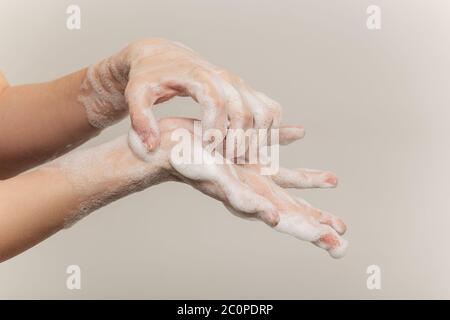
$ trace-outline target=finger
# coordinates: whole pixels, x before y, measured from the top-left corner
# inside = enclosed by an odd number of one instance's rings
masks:
[[[243,85],[239,86],[239,91],[245,104],[251,109],[253,116],[253,129],[268,129],[272,126],[273,120],[273,110],[270,109],[256,96],[252,90]]]
[[[287,145],[293,142],[303,138],[305,134],[305,130],[303,126],[299,125],[281,125],[279,129],[279,144],[282,145]]]
[[[200,104],[203,110],[202,123],[203,134],[205,135],[209,129],[218,129],[222,135],[222,139],[225,137],[227,128],[227,115],[225,110],[226,98],[224,92],[222,80],[216,75],[202,68],[195,68],[187,79],[178,79],[171,82],[186,89],[187,94]],[[206,142],[212,142],[212,139]]]
[[[225,160],[217,162],[210,161],[210,155],[205,149],[196,151],[201,153],[202,159],[206,159],[207,163],[203,164],[185,163],[177,161],[171,156],[169,160],[173,168],[189,183],[199,190],[220,200],[228,207],[233,209],[233,213],[244,218],[257,218],[272,226],[278,224],[278,213],[275,207],[270,201],[256,193],[247,185],[241,181],[233,166],[229,164],[222,164]]]
[[[142,82],[130,82],[127,86],[125,94],[129,109],[133,134],[138,137],[145,147],[144,150],[151,151],[155,150],[159,146],[160,140],[160,135],[158,123],[152,111],[153,105],[157,98],[157,95],[154,89],[147,84]]]
[[[297,188],[301,189],[306,188],[332,188],[336,187],[337,183],[337,178],[334,173],[328,171],[324,171],[309,169],[289,169],[280,167],[277,174],[270,176],[275,183],[284,188]]]
[[[318,228],[319,224],[311,219],[309,217],[306,213],[306,211],[300,212],[291,211],[287,212],[280,212],[280,217],[279,222],[274,228],[277,232],[285,233],[304,241],[313,242],[319,240],[320,236],[320,231]]]
[[[165,79],[164,83],[165,87],[169,88],[175,92],[179,96],[189,96],[201,106],[203,111],[202,124],[205,132],[208,129],[219,129],[225,136],[225,131],[227,127],[227,122],[225,108],[225,96],[221,84],[216,81],[211,73],[199,67],[197,67],[185,77],[172,79]]]
[[[344,255],[348,244],[348,242],[338,235],[337,232],[328,225],[322,224],[315,221],[308,216],[306,212],[281,212],[279,222],[274,228],[277,231],[291,235],[301,240],[311,242],[328,251],[331,256],[338,259]]]
[[[251,110],[243,103],[240,94],[231,84],[224,80],[224,90],[226,98],[226,111],[228,115],[229,123],[229,127],[227,131],[226,148],[230,154],[226,155],[228,159],[241,157],[244,156],[247,149],[246,142],[246,131],[253,127],[253,118]]]
[[[348,247],[348,241],[339,236],[334,229],[329,226],[323,225],[322,224],[321,231],[320,239],[312,243],[323,249],[327,250],[331,257],[336,258],[336,259],[341,258],[345,255]]]
[[[244,131],[253,127],[253,117],[252,112],[249,106],[245,104],[242,97],[239,89],[243,82],[240,78],[236,76],[225,70],[219,70],[217,73],[223,81],[224,92],[226,97],[226,107],[228,115],[230,122],[230,128],[235,129],[243,129]]]
[[[321,216],[319,220],[320,223],[329,225],[331,227],[339,234],[341,235],[345,234],[347,227],[343,220],[335,216],[330,213],[323,211],[321,211]]]
[[[332,214],[316,208],[303,199],[298,197],[293,198],[302,209],[302,211],[308,211],[311,216],[319,223],[328,225],[334,229],[338,233],[341,235],[345,233],[347,228],[343,220],[333,215]]]
[[[248,106],[244,104],[242,100],[239,92],[231,85],[225,82],[224,83],[224,88],[226,99],[226,109],[229,119],[230,123],[229,128],[234,129],[242,129],[245,131],[253,127],[253,118],[251,110]]]
[[[277,211],[272,211],[268,210],[266,211],[262,211],[254,215],[249,215],[245,213],[241,212],[225,202],[223,202],[224,206],[234,215],[247,220],[260,220],[269,226],[272,227],[276,226],[279,221],[279,215]]]
[[[266,107],[267,109],[271,111],[272,117],[272,121],[271,128],[275,129],[280,127],[281,123],[282,111],[281,105],[277,102],[267,96],[263,93],[258,91],[254,91],[254,93],[258,98]]]
[[[272,227],[278,224],[279,220],[279,216],[278,212],[274,206],[270,201],[256,193],[240,181],[236,177],[227,175],[213,181],[212,177],[208,177],[209,180],[201,180],[193,186],[206,194],[221,201],[229,211],[240,218],[253,220],[254,219],[260,220]]]
[[[253,151],[253,157],[257,152],[258,154],[261,164],[269,160],[264,160],[270,152],[269,151],[268,146],[285,145],[289,144],[304,137],[305,131],[302,125],[283,125],[278,129],[272,129],[268,132],[267,136],[263,137],[256,135],[250,135],[249,148],[246,148],[247,153],[244,159],[248,161],[251,158],[249,150]],[[278,134],[274,131],[274,130],[278,130]],[[272,152],[279,152],[275,150]],[[256,152],[254,152],[255,150],[259,150]]]
[[[260,146],[283,145],[287,145],[292,143],[304,137],[305,133],[304,127],[300,125],[283,125],[279,128],[279,132],[278,136],[271,133],[267,135],[266,139],[262,139],[259,144]],[[276,130],[275,128],[271,130]]]
[[[252,130],[249,134],[248,147],[246,147],[246,154],[242,157],[248,161],[251,159],[256,159],[259,149],[268,143],[268,139],[267,131],[272,124],[273,119],[271,113],[257,97],[252,92],[246,85],[240,82],[238,88],[240,94],[243,102],[249,109],[251,111],[253,118]]]
[[[232,165],[227,165],[226,168],[227,172],[217,181],[226,196],[227,200],[227,205],[231,207],[234,211],[232,212],[243,218],[256,218],[263,221],[270,226],[275,226],[279,221],[279,217],[278,212],[274,205],[270,201],[253,191],[249,186],[242,182],[240,180]]]

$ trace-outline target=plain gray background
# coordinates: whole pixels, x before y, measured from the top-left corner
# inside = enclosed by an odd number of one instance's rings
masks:
[[[12,84],[47,81],[79,69],[117,52],[132,40],[148,37],[164,37],[186,43],[212,62],[228,68],[284,106],[284,119],[305,125],[308,134],[304,140],[282,150],[281,160],[286,166],[328,169],[336,172],[340,180],[336,190],[291,191],[317,206],[341,216],[348,224],[349,251],[345,258],[335,261],[319,248],[271,230],[262,224],[241,220],[229,214],[222,205],[185,185],[166,183],[129,197],[100,210],[68,230],[56,235],[32,249],[0,265],[0,298],[370,298],[450,298],[450,206],[449,202],[450,158],[449,142],[450,90],[450,3],[446,1],[377,0],[241,1],[182,0],[124,1],[1,0],[0,5],[0,68]],[[200,109],[190,100],[179,98],[158,108],[158,115],[198,115]],[[77,3],[82,9],[82,27],[80,31],[66,30],[66,7]],[[371,4],[380,5],[382,12],[382,30],[372,32],[366,28],[366,9]],[[82,290],[69,291],[66,287],[66,266],[78,264],[82,271]],[[366,287],[366,267],[373,264],[379,265],[382,272],[382,290],[369,291]],[[129,121],[124,121],[87,144],[96,145],[127,131]]]

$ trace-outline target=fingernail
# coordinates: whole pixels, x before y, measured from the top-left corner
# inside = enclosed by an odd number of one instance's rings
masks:
[[[304,137],[306,133],[305,130],[306,129],[302,126],[298,126],[296,132],[296,139],[300,139]]]
[[[347,228],[346,224],[340,219],[337,219],[333,224],[335,229],[338,233],[342,235],[343,234],[346,232]]]
[[[277,210],[270,210],[262,212],[260,214],[261,219],[268,225],[272,227],[275,227],[279,222],[280,218]]]
[[[158,146],[159,142],[156,136],[152,135],[150,135],[147,139],[146,144],[149,152],[150,151],[154,151]]]
[[[339,239],[337,239],[335,235],[331,233],[327,233],[327,234],[321,236],[320,240],[319,240],[325,247],[330,249],[336,247],[340,245]]]
[[[330,175],[325,181],[326,184],[330,186],[336,186],[337,184],[337,177],[333,175]]]

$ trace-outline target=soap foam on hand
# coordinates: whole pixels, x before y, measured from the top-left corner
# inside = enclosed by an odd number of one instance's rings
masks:
[[[219,195],[219,198],[232,213],[243,218],[261,220],[278,231],[295,237],[301,240],[308,241],[328,251],[333,258],[341,258],[345,253],[349,243],[340,236],[346,231],[346,227],[342,220],[328,213],[315,208],[302,199],[292,198],[281,186],[298,187],[331,187],[325,181],[329,179],[331,173],[314,170],[296,170],[302,175],[299,183],[295,185],[288,169],[283,169],[276,179],[258,174],[258,168],[244,165],[240,166],[235,165],[224,159],[218,162],[210,159],[211,155],[202,147],[199,155],[191,155],[198,159],[202,157],[208,159],[201,164],[180,163],[172,158],[168,158],[173,168],[185,179],[190,179],[188,183],[208,195]],[[192,145],[201,145],[201,138],[194,135]]]
[[[227,120],[227,112],[229,112],[230,126],[239,128],[246,125],[244,119],[253,119],[256,129],[271,126],[278,127],[280,119],[280,108],[278,104],[263,94],[249,89],[241,80],[232,82],[229,72],[211,77],[208,71],[199,68],[195,74],[188,76],[179,70],[173,70],[171,75],[162,75],[151,71],[164,65],[170,60],[147,59],[145,64],[130,70],[130,60],[134,57],[125,50],[90,67],[80,90],[79,101],[85,107],[88,120],[93,127],[102,129],[122,119],[130,111],[132,126],[126,139],[129,153],[149,164],[153,161],[159,142],[159,125],[150,108],[159,98],[166,99],[179,94],[173,88],[184,88],[184,94],[194,97],[204,109],[203,129],[218,128],[225,134]],[[201,191],[211,195],[218,192],[226,198],[221,199],[229,208],[243,216],[260,219],[277,230],[313,242],[329,251],[334,256],[340,256],[345,246],[344,240],[330,232],[323,234],[324,229],[320,223],[306,226],[299,217],[306,213],[297,209],[298,218],[288,218],[272,203],[280,201],[272,192],[258,193],[256,184],[251,187],[236,177],[236,166],[228,164],[192,165],[179,165],[171,163],[173,169]],[[334,186],[331,180],[324,181],[328,174],[318,173],[314,178],[312,172],[298,172],[294,181],[289,173],[281,169],[281,173],[272,180],[258,176],[255,180],[261,185],[271,184],[268,189],[274,189],[274,181],[282,186],[295,187],[327,187]],[[135,57],[157,52],[164,52],[164,45],[143,45],[133,52]],[[302,127],[293,128],[284,131],[284,140],[291,142],[305,135]],[[147,78],[142,82],[135,80],[144,75],[164,80],[162,84]],[[245,118],[236,118],[235,114],[243,114]],[[167,154],[168,150],[159,150]],[[93,203],[102,203],[96,199]],[[245,167],[241,168],[246,175]],[[283,133],[279,137],[283,141]]]
[[[128,135],[128,143],[130,148],[137,157],[142,160],[146,162],[149,162],[152,158],[152,153],[148,150],[146,145],[144,145],[143,141],[133,128],[130,128]]]
[[[182,44],[162,39],[144,39],[132,43],[118,53],[88,68],[86,78],[81,86],[78,101],[85,107],[88,120],[93,127],[102,129],[115,123],[129,113],[131,118],[132,127],[149,151],[153,151],[158,147],[160,140],[157,121],[152,111],[153,105],[166,101],[176,96],[190,96],[203,108],[202,124],[204,129],[218,129],[225,136],[228,127],[238,129],[261,129],[278,128],[281,121],[281,108],[279,104],[262,93],[255,90],[236,75],[205,60],[193,50]],[[142,149],[130,140],[130,144],[138,155]]]

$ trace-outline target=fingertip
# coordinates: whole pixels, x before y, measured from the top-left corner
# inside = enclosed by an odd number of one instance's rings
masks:
[[[137,157],[142,160],[147,162],[150,161],[150,155],[145,144],[144,143],[141,137],[132,127],[129,131],[128,138],[128,143],[130,148]]]
[[[328,250],[328,252],[332,258],[337,259],[339,259],[345,256],[348,248],[349,243],[348,241],[344,239],[340,239],[340,244]]]
[[[306,132],[304,127],[300,125],[288,125],[290,126],[285,125],[285,126],[280,127],[280,144],[282,145],[286,145],[298,140],[304,138]]]
[[[324,181],[327,187],[334,188],[338,185],[338,180],[335,174],[334,174],[330,172],[325,175],[327,175]]]
[[[338,218],[334,221],[333,225],[334,229],[341,235],[345,234],[346,230],[347,230],[347,226],[344,221]]]
[[[150,152],[154,151],[159,147],[160,143],[160,136],[157,134],[153,133],[149,135],[145,142],[147,149]]]
[[[261,212],[259,215],[261,220],[268,225],[268,226],[273,227],[277,226],[280,220],[280,216],[277,210],[269,210],[267,211]]]

